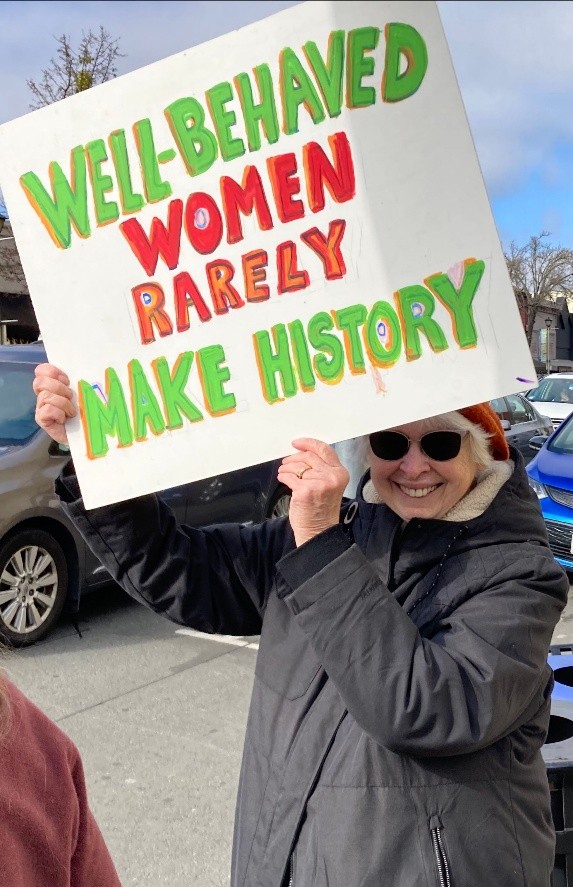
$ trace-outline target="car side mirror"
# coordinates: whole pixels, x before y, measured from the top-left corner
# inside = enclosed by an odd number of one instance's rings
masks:
[[[501,426],[504,431],[507,431],[511,429],[511,423],[506,419],[500,419]]]
[[[530,439],[528,445],[531,450],[538,451],[541,449],[547,438],[540,435],[536,435]]]

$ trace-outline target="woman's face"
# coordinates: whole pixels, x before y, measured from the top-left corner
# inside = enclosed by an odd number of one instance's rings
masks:
[[[469,435],[464,435],[458,456],[448,461],[435,461],[425,455],[416,440],[429,431],[428,424],[420,421],[397,427],[391,430],[400,431],[412,440],[404,458],[392,461],[381,460],[370,451],[371,478],[377,492],[383,501],[405,521],[414,518],[441,519],[471,489],[479,467],[471,455]]]

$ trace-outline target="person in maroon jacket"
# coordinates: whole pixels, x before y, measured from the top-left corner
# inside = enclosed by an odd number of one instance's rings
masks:
[[[0,887],[121,887],[121,883],[101,833],[88,804],[82,761],[74,743],[10,681],[4,676],[0,676],[0,766],[1,778],[0,801]]]

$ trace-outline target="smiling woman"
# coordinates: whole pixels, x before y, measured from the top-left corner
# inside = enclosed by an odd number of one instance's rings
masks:
[[[480,472],[491,471],[495,459],[508,459],[509,451],[504,435],[492,411],[484,406],[468,411],[475,421],[471,421],[461,410],[402,426],[397,430],[380,432],[370,435],[371,459],[370,463],[371,485],[370,500],[384,502],[406,521],[416,517],[442,519],[477,484]],[[500,473],[501,479],[508,479],[509,472]]]
[[[547,662],[549,644],[570,586],[552,556],[537,502],[529,487],[519,451],[509,449],[499,421],[489,404],[480,404],[372,434],[370,463],[353,502],[342,498],[350,477],[333,448],[311,437],[293,440],[294,452],[283,459],[277,478],[292,494],[288,516],[259,524],[177,528],[168,507],[151,495],[86,512],[71,465],[57,479],[56,489],[66,513],[117,581],[136,599],[175,622],[204,632],[261,636],[237,804],[231,887],[246,883],[340,887],[368,883],[407,887],[427,881],[428,870],[436,873],[436,883],[501,884],[507,887],[549,883],[555,853],[548,785],[540,750],[548,727],[552,677]],[[36,368],[37,420],[56,440],[65,440],[65,422],[74,412],[67,376],[54,366]]]

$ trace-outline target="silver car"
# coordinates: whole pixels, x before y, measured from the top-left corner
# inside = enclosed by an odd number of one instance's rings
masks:
[[[65,612],[75,616],[83,592],[110,582],[110,577],[67,519],[54,492],[54,482],[69,456],[68,448],[56,444],[34,423],[35,397],[32,387],[35,365],[46,360],[44,346],[37,344],[0,346],[0,636],[15,647],[29,645],[44,637]],[[277,481],[278,462],[269,462],[162,491],[161,496],[170,504],[179,522],[195,526],[227,521],[256,522],[288,512],[291,492]]]
[[[511,394],[503,397],[492,399],[490,403],[500,419],[507,441],[522,453],[526,464],[534,457],[535,453],[529,447],[529,441],[533,436],[540,435],[547,437],[553,432],[553,425],[550,418],[539,413],[523,394]]]

